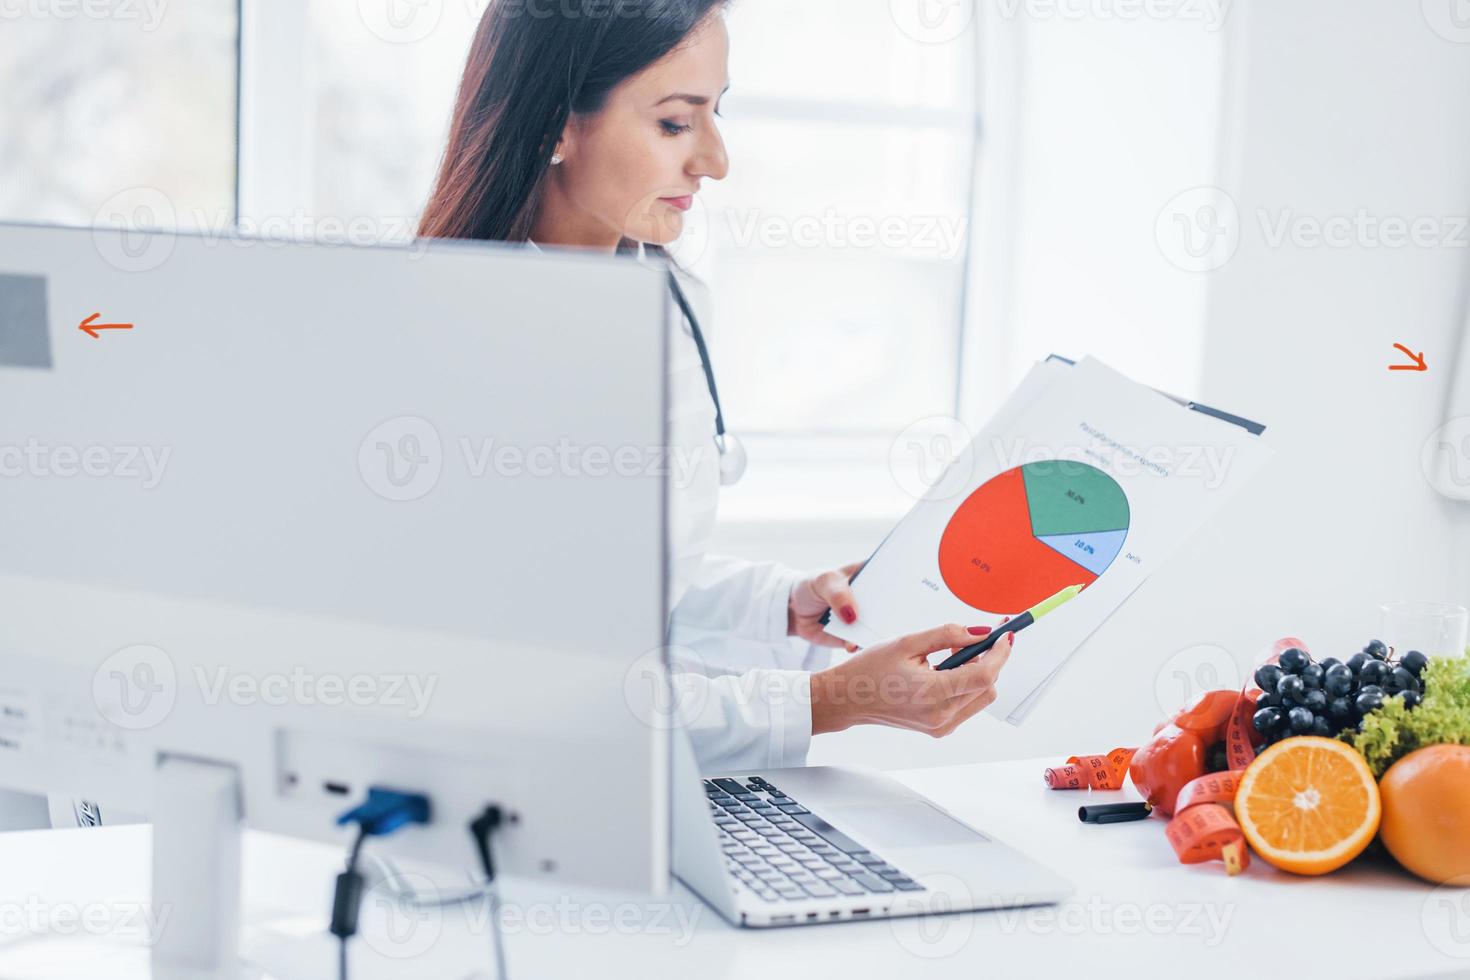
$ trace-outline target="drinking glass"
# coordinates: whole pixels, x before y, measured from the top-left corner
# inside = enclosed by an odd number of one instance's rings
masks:
[[[1465,607],[1445,603],[1403,600],[1387,603],[1381,607],[1382,638],[1399,657],[1410,650],[1418,650],[1430,657],[1457,657],[1465,654],[1470,613]]]

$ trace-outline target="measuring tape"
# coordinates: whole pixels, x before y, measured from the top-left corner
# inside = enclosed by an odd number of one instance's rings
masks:
[[[1257,755],[1251,736],[1257,700],[1263,693],[1251,677],[1241,689],[1228,721],[1225,736],[1227,771],[1205,774],[1187,783],[1179,792],[1174,813],[1164,832],[1181,863],[1192,864],[1222,859],[1228,875],[1237,875],[1249,866],[1250,850],[1231,808],[1244,772]],[[1097,789],[1105,790],[1121,789],[1136,748],[1117,748],[1104,755],[1071,756],[1063,765],[1044,770],[1044,782],[1053,790]],[[1307,651],[1306,645],[1295,637],[1278,640],[1262,664],[1277,663],[1281,653],[1292,646]]]
[[[1045,769],[1044,776],[1046,784],[1054,790],[1069,789],[1089,789],[1108,790],[1121,789],[1136,748],[1117,748],[1104,755],[1071,756],[1063,766]]]

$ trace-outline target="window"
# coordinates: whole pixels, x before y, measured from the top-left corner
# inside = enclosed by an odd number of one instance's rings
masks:
[[[308,114],[306,129],[309,151],[301,202],[313,213],[347,220],[376,221],[385,241],[411,237],[436,175],[457,88],[472,35],[485,6],[484,0],[461,0],[425,5],[410,18],[392,20],[393,2],[361,3],[357,0],[306,0],[309,74],[304,92],[297,93]]]
[[[943,39],[906,34],[890,3],[846,0],[737,0],[730,10],[732,92],[725,99],[723,129],[732,163],[729,178],[704,192],[708,242],[691,267],[711,284],[715,312],[711,335],[732,422],[744,434],[894,434],[924,415],[954,415],[976,126],[972,29]]]
[[[236,0],[191,0],[172,4],[19,4],[0,6],[0,217],[6,220],[79,224],[127,224],[225,231],[234,220],[236,161],[236,65],[238,24]]]
[[[1172,262],[1158,225],[1171,204],[1221,182],[1221,132],[1229,20],[1243,13],[1223,6],[1214,16],[1206,5],[1175,3],[1153,8],[1151,15],[1114,14],[1114,6],[1088,8],[1090,16],[1063,16],[1038,3],[1029,19],[1008,26],[1025,58],[1024,86],[1015,101],[1024,108],[1016,136],[992,154],[1021,161],[1021,168],[990,188],[1017,210],[1006,229],[1005,269],[976,267],[971,276],[978,282],[1005,282],[1010,304],[1002,316],[1004,349],[994,349],[995,387],[1008,391],[1032,364],[1054,351],[1074,358],[1089,353],[1141,382],[1201,400],[1207,295],[1211,277]]]

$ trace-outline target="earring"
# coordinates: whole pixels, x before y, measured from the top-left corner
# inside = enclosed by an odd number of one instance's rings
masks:
[[[560,165],[563,161],[563,156],[559,153],[555,153],[552,157],[550,162],[553,166]]]

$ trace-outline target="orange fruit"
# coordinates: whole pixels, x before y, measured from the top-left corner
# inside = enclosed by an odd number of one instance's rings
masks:
[[[1326,874],[1350,862],[1372,841],[1380,825],[1381,803],[1377,784],[1364,758],[1347,744],[1324,737],[1304,736],[1287,738],[1269,747],[1249,765],[1242,777],[1235,801],[1236,815],[1246,839],[1260,857],[1281,870],[1306,875]]]
[[[1470,746],[1441,744],[1422,748],[1405,756],[1389,768],[1380,781],[1383,810],[1381,837],[1388,850],[1406,869],[1436,884],[1470,875]]]

